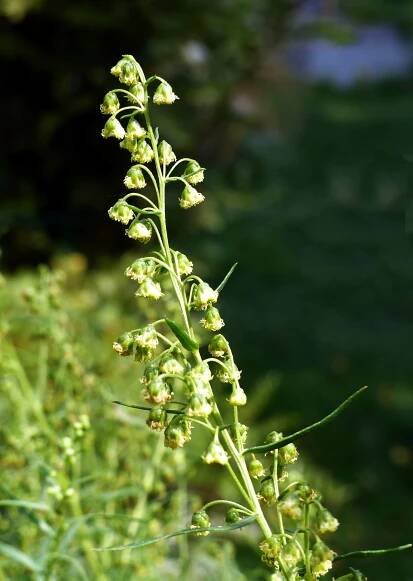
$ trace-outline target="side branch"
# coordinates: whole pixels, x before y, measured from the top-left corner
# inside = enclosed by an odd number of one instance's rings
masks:
[[[352,403],[352,401],[367,389],[366,385],[355,392],[343,402],[333,411],[322,419],[309,426],[306,427],[274,443],[255,446],[245,449],[243,453],[244,455],[248,453],[264,453],[281,448],[294,441],[330,422]]]

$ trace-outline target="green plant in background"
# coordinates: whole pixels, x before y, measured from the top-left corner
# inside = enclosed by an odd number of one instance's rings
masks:
[[[114,403],[148,411],[147,424],[153,430],[164,433],[164,446],[172,449],[181,448],[191,440],[193,430],[201,428],[211,433],[210,444],[202,455],[203,463],[220,465],[227,470],[242,501],[219,499],[207,503],[194,513],[188,528],[150,540],[110,547],[114,550],[146,546],[161,539],[190,534],[202,536],[244,527],[257,522],[263,538],[258,544],[262,560],[273,572],[272,581],[304,579],[310,581],[330,573],[334,562],[354,555],[365,556],[389,551],[364,551],[339,556],[324,542],[324,535],[335,532],[339,523],[322,503],[320,494],[309,483],[300,480],[287,483],[289,466],[297,460],[296,440],[333,419],[366,388],[358,390],[329,415],[314,424],[287,436],[275,431],[270,432],[262,445],[247,446],[248,427],[240,422],[239,409],[247,404],[247,396],[240,384],[241,371],[237,367],[229,342],[220,332],[225,324],[216,306],[219,296],[234,268],[227,275],[216,290],[194,273],[190,258],[170,246],[166,217],[166,190],[168,186],[180,186],[179,206],[185,211],[203,202],[205,197],[197,188],[204,178],[204,169],[195,159],[187,158],[177,159],[171,145],[160,137],[159,129],[153,126],[150,112],[150,95],[155,105],[171,105],[178,98],[168,81],[154,75],[147,79],[141,67],[131,55],[126,55],[110,70],[126,88],[113,89],[105,95],[100,111],[109,116],[102,132],[103,138],[114,137],[131,155],[132,166],[127,173],[123,184],[132,191],[117,201],[109,210],[109,216],[127,227],[127,236],[146,245],[154,235],[160,248],[146,257],[137,258],[126,270],[125,275],[138,283],[136,296],[156,300],[172,295],[176,302],[180,321],[165,316],[143,327],[124,332],[112,346],[122,356],[133,356],[138,363],[147,363],[142,376],[142,395],[149,405]],[[193,316],[201,312],[200,327],[213,334],[208,341],[208,355],[201,351]],[[213,526],[210,517],[211,508],[226,505],[225,525]],[[340,580],[365,579],[361,572],[352,570]],[[151,198],[139,192],[149,184],[152,194]],[[269,456],[264,462],[257,458],[258,453]],[[118,97],[126,97],[126,105],[122,106]],[[406,545],[392,550],[403,550],[412,546]],[[220,383],[213,387],[214,378]],[[148,166],[152,161],[154,172]]]

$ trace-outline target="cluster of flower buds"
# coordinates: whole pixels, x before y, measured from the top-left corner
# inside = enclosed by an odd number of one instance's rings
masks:
[[[205,510],[200,510],[193,513],[191,521],[191,528],[195,529],[200,528],[211,528],[211,522],[207,513]],[[202,531],[195,533],[198,536],[206,536],[210,533],[207,531]]]

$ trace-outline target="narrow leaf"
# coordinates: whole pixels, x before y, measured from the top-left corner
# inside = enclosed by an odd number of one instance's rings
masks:
[[[67,563],[72,566],[72,568],[76,570],[79,575],[79,579],[81,579],[84,581],[89,581],[89,578],[85,570],[79,561],[78,562],[75,558],[65,554],[59,553],[53,553],[47,557],[47,562],[52,563],[58,561]]]
[[[367,389],[366,385],[355,392],[343,402],[333,411],[322,419],[313,424],[302,429],[278,441],[278,442],[251,447],[244,450],[243,454],[252,453],[265,453],[282,447],[302,437],[312,431],[330,422],[352,403],[352,401]]]
[[[0,500],[0,506],[14,507],[27,509],[32,510],[36,510],[44,512],[50,512],[50,507],[43,503],[28,501],[16,499],[8,499],[6,500]]]
[[[180,326],[173,321],[169,319],[165,319],[165,321],[171,330],[177,338],[183,347],[189,351],[196,351],[199,347],[198,342],[191,338],[187,332]]]
[[[235,269],[238,264],[238,262],[235,262],[228,272],[218,287],[215,289],[218,293],[221,292],[224,287]]]
[[[0,542],[0,554],[12,560],[33,572],[41,571],[39,565],[28,555],[19,549],[8,544]]]
[[[398,552],[406,550],[413,548],[413,544],[408,544],[399,546],[385,549],[369,550],[365,550],[355,551],[335,556],[334,561],[342,560],[348,558],[359,557],[363,558],[368,557],[380,556],[385,555],[389,553]]]
[[[211,527],[188,528],[177,531],[176,532],[164,535],[151,539],[144,540],[140,542],[117,546],[94,549],[99,552],[106,551],[118,551],[128,549],[140,548],[151,545],[164,540],[183,535],[189,535],[206,532],[213,533],[220,533],[242,528],[251,524],[256,520],[256,515],[252,515],[252,516],[245,518],[238,522],[230,525]]]

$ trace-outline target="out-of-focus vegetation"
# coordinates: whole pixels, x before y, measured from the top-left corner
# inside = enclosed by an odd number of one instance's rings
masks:
[[[370,83],[362,80],[345,88],[301,82],[278,52],[291,39],[308,37],[309,30],[294,23],[298,3],[263,1],[210,2],[204,6],[179,2],[27,2],[2,1],[0,53],[7,79],[0,122],[7,152],[0,161],[2,260],[8,270],[49,260],[58,250],[82,250],[94,267],[110,262],[110,267],[86,280],[91,303],[80,308],[84,325],[77,335],[85,346],[92,326],[94,358],[84,349],[82,365],[101,360],[98,366],[105,379],[88,388],[87,410],[93,424],[92,401],[103,432],[118,428],[110,437],[123,454],[123,439],[134,441],[134,426],[124,426],[99,399],[131,395],[129,379],[125,380],[108,350],[121,318],[135,309],[126,299],[107,300],[100,284],[115,285],[122,271],[118,234],[106,217],[106,209],[115,197],[125,162],[99,143],[100,118],[95,106],[106,87],[107,65],[123,52],[136,53],[146,65],[171,79],[184,104],[160,122],[180,148],[193,151],[208,169],[209,203],[189,221],[175,220],[174,228],[179,247],[196,255],[218,282],[233,260],[241,261],[222,298],[227,330],[239,358],[249,395],[263,382],[270,397],[256,415],[269,429],[276,418],[280,429],[298,428],[326,413],[353,388],[368,382],[371,393],[333,426],[303,442],[303,454],[308,465],[316,465],[331,481],[331,499],[342,525],[337,534],[341,550],[404,543],[412,537],[412,428],[413,400],[411,352],[413,263],[411,243],[412,131],[413,107],[411,74]],[[335,16],[339,8],[352,24],[392,24],[411,43],[413,2],[319,2],[319,23],[311,30],[333,41],[354,42]],[[407,555],[369,563],[362,567],[371,579],[411,578],[411,560]],[[106,446],[99,462],[99,470],[112,465]],[[74,407],[58,425],[69,431]],[[108,317],[114,329],[102,334],[101,317]],[[124,469],[121,487],[138,477]],[[101,489],[106,481],[99,476],[92,485]],[[49,404],[57,409],[62,402],[54,395]],[[11,414],[11,403],[6,399],[4,418]],[[130,502],[117,507],[130,515]],[[26,286],[24,277],[7,284]],[[78,538],[88,537],[82,527]]]

